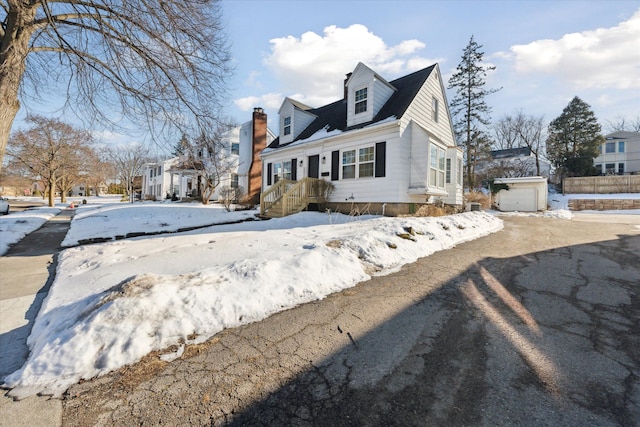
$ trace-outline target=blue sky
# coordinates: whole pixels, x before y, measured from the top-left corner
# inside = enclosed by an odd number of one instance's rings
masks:
[[[525,114],[543,116],[547,122],[557,117],[574,96],[578,96],[590,105],[603,126],[622,117],[630,120],[640,117],[640,1],[418,1],[406,0],[384,1],[286,1],[224,0],[222,4],[237,74],[230,80],[229,115],[240,123],[249,120],[253,107],[262,106],[269,115],[269,126],[277,132],[277,111],[284,97],[288,96],[314,107],[334,101],[342,95],[342,79],[361,60],[388,81],[438,62],[446,80],[455,69],[471,36],[483,47],[485,62],[496,66],[496,71],[488,77],[487,88],[503,87],[501,91],[486,98],[494,119],[521,109]]]
[[[453,0],[449,1],[379,0],[222,0],[223,14],[236,72],[229,80],[230,89],[226,114],[239,124],[249,120],[254,107],[262,107],[268,112],[270,129],[278,133],[277,112],[286,95],[315,108],[334,101],[342,97],[342,84],[346,73],[353,71],[358,62],[363,62],[389,81],[438,62],[446,82],[459,63],[462,52],[472,35],[483,47],[485,63],[497,66],[487,79],[487,88],[504,88],[486,98],[494,120],[520,110],[529,115],[542,116],[548,122],[559,116],[564,108],[575,95],[590,104],[606,133],[608,121],[617,122],[622,116],[629,121],[640,118],[640,0],[578,1],[545,0],[515,1]],[[50,116],[58,106],[52,97],[47,104],[24,103],[12,129],[24,127],[24,118],[28,112]],[[100,142],[115,144],[130,143],[139,139],[139,133],[116,133],[100,129],[91,129]],[[74,123],[72,118],[65,114],[64,120]],[[167,147],[172,147],[175,141],[167,141]],[[449,91],[447,95],[450,101],[454,94]]]

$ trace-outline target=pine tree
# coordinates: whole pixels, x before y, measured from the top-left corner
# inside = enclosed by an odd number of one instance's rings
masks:
[[[549,135],[546,142],[548,156],[561,176],[584,176],[593,175],[595,171],[593,159],[598,156],[600,146],[604,141],[604,137],[600,134],[601,126],[589,105],[576,96],[571,101],[563,110],[561,115],[550,123],[548,133]]]
[[[172,154],[175,157],[179,157],[183,155],[187,152],[189,147],[189,143],[186,134],[183,134],[181,138],[176,144],[173,149]]]
[[[459,145],[465,146],[466,175],[468,187],[472,189],[475,185],[475,169],[477,161],[490,150],[490,141],[484,127],[489,125],[490,121],[489,117],[491,110],[484,100],[487,95],[497,92],[502,88],[488,90],[484,88],[487,72],[494,70],[496,66],[482,66],[484,52],[480,50],[483,46],[476,44],[473,35],[463,52],[462,59],[456,70],[449,80],[449,89],[456,89],[456,94],[450,103],[451,112],[454,117],[454,129]]]

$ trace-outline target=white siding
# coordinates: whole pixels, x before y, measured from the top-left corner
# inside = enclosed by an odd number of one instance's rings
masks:
[[[298,137],[315,119],[316,117],[315,115],[308,113],[299,109],[294,109],[293,125],[293,129],[294,139]]]
[[[445,146],[454,146],[456,145],[453,135],[452,126],[448,112],[447,101],[444,92],[438,66],[432,72],[425,82],[422,88],[416,96],[402,118],[403,126],[408,126],[410,121],[414,121],[428,131],[433,136]],[[434,97],[438,100],[439,110],[438,121],[434,122],[432,118],[432,100]]]
[[[372,85],[374,74],[366,67],[358,68],[356,70],[349,80],[348,85],[347,119],[347,126],[351,126],[370,121],[373,119],[373,85]],[[363,88],[367,88],[367,110],[358,114],[355,114],[355,92]]]
[[[347,105],[347,126],[351,126],[371,121],[384,105],[394,92],[394,89],[386,81],[375,74],[371,69],[360,63],[356,68],[348,81],[347,94],[348,94]],[[355,115],[355,91],[367,87],[367,111]]]
[[[426,189],[428,178],[429,156],[429,138],[425,133],[418,130],[414,124],[413,126],[409,126],[407,132],[411,131],[412,138],[411,143],[410,163],[411,179],[409,189]]]
[[[376,78],[374,79],[372,99],[373,99],[372,113],[374,117],[377,114],[392,95],[394,91],[389,85],[382,81]]]
[[[375,131],[362,130],[348,133],[340,136],[305,144],[299,147],[286,148],[263,154],[264,173],[263,178],[263,188],[267,189],[267,164],[285,161],[295,158],[299,161],[303,159],[303,167],[298,166],[297,171],[298,180],[306,176],[307,157],[316,154],[320,156],[320,169],[321,177],[333,183],[335,188],[331,198],[332,202],[351,202],[357,203],[376,202],[409,202],[407,195],[407,188],[409,180],[409,169],[405,166],[409,155],[410,136],[403,137],[398,134],[398,127],[395,123]],[[386,176],[349,179],[341,179],[337,181],[330,181],[332,152],[338,150],[342,151],[368,146],[372,146],[380,142],[386,142]],[[322,172],[330,174],[322,177]],[[325,162],[321,162],[324,156]]]
[[[284,135],[284,119],[287,117],[291,117],[292,122],[294,119],[294,113],[295,107],[286,99],[279,111],[279,130],[280,144],[286,144],[292,142],[294,139],[293,126],[290,135]]]

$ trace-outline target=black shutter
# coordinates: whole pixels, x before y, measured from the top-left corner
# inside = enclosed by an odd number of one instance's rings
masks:
[[[335,181],[339,180],[339,160],[340,156],[339,155],[339,151],[332,151],[331,176],[331,181]]]
[[[267,166],[267,185],[271,185],[272,183],[272,163],[268,163]]]
[[[386,177],[385,171],[386,167],[386,142],[379,142],[381,143],[376,143],[375,148],[375,177]]]
[[[297,181],[297,159],[295,158],[294,157],[291,161],[291,180]]]

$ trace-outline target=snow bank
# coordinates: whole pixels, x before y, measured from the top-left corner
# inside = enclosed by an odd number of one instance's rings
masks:
[[[303,213],[282,219],[213,227],[194,232],[118,241],[66,249],[60,256],[56,279],[39,313],[28,341],[30,357],[21,369],[6,377],[4,387],[14,388],[9,395],[21,398],[37,393],[59,396],[71,385],[82,379],[88,379],[136,362],[150,352],[178,344],[202,342],[224,329],[260,320],[276,312],[319,299],[368,279],[373,274],[386,274],[420,258],[502,229],[502,220],[485,212],[470,212],[446,217],[407,218],[372,217],[354,221],[349,217],[316,213]]]

